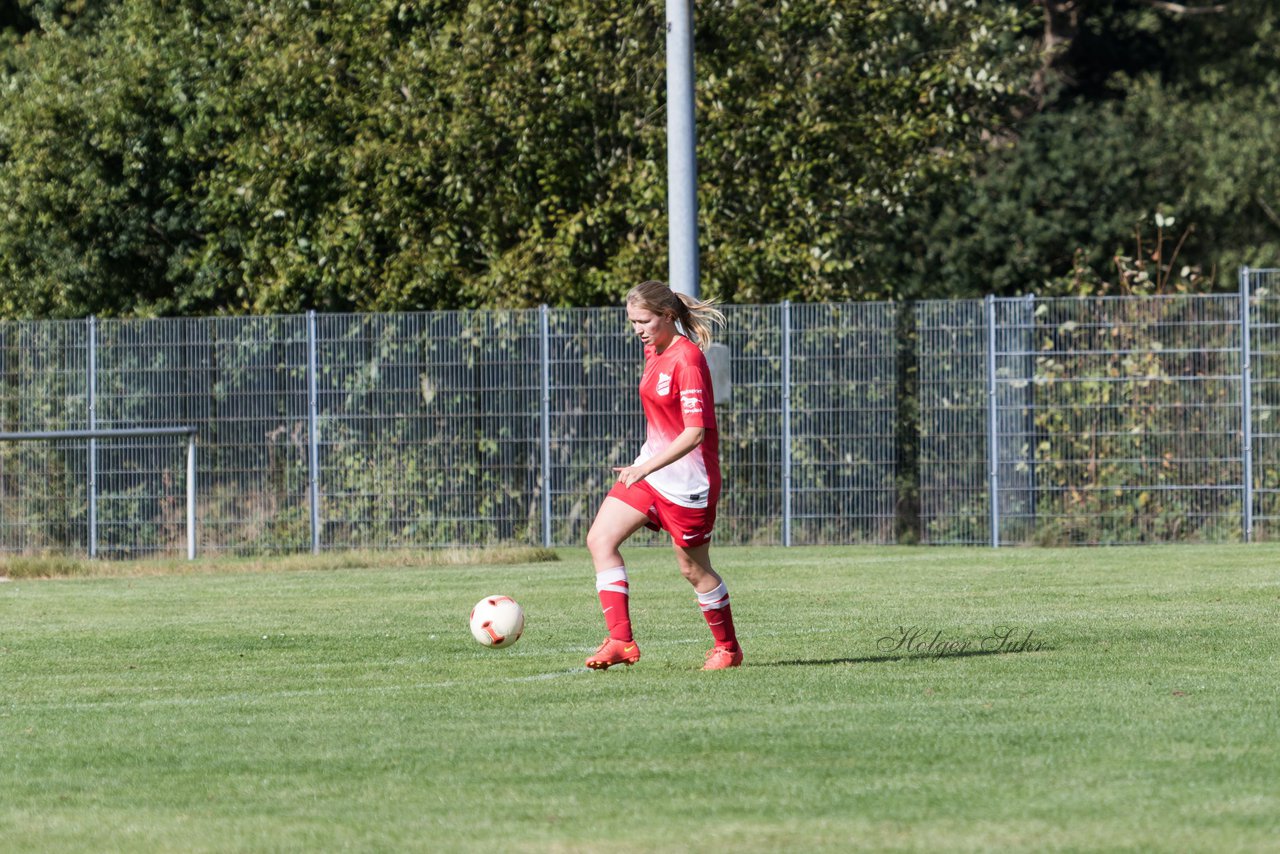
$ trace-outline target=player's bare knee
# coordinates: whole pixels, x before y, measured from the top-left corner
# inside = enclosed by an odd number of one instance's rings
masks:
[[[615,536],[608,532],[593,527],[589,531],[586,538],[586,547],[593,558],[601,558],[606,557],[616,552],[620,545]]]

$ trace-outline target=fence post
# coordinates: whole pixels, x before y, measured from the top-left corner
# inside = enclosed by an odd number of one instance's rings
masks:
[[[191,561],[195,560],[197,551],[196,522],[197,478],[197,455],[196,432],[194,428],[187,438],[187,458],[186,462],[187,496],[186,516],[187,524],[187,559]]]
[[[542,545],[547,548],[552,547],[552,497],[551,493],[552,481],[550,438],[550,369],[549,308],[545,303],[539,307],[539,320],[541,387],[540,414],[541,420],[540,435],[542,479]]]
[[[310,309],[306,316],[307,338],[308,448],[308,490],[310,514],[311,542],[311,552],[319,555],[321,548],[320,493],[320,478],[318,454],[318,416],[316,312]]]
[[[97,454],[96,439],[90,437],[88,441],[87,466],[87,550],[90,560],[97,557]],[[96,318],[91,315],[86,320],[87,330],[86,354],[87,358],[86,377],[87,427],[91,431],[97,429],[96,420]]]
[[[792,466],[791,441],[791,325],[790,300],[784,300],[781,305],[782,318],[781,367],[781,410],[782,490],[782,546],[791,546],[791,496]]]
[[[1253,540],[1253,501],[1252,396],[1250,279],[1249,266],[1241,267],[1240,276],[1241,347],[1242,456],[1243,479],[1242,490],[1242,512],[1243,540],[1247,543]]]
[[[1036,457],[1038,452],[1034,438],[1036,433],[1035,368],[1035,356],[1028,355],[1019,357],[1021,364],[1021,374],[1019,378],[1027,383],[1023,401],[1028,413],[1023,422],[1023,428],[1031,438],[1027,443],[1027,449],[1025,459],[1028,469],[1026,500],[1024,511],[1030,518],[1029,532],[1033,533],[1039,528],[1038,497],[1039,474]],[[1020,349],[1027,351],[1035,351],[1036,295],[1030,292],[1026,297],[1027,305],[1026,316],[1029,329],[1021,338]]]
[[[988,437],[988,482],[991,537],[992,548],[998,548],[1000,544],[999,479],[999,454],[998,415],[996,385],[996,322],[995,299],[993,295],[987,295],[985,299],[987,343],[986,351],[987,361]]]

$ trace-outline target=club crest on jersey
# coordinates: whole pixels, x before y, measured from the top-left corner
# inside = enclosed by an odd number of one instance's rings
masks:
[[[667,396],[670,392],[670,387],[672,378],[670,374],[660,372],[658,378],[656,389],[656,393],[660,396]]]

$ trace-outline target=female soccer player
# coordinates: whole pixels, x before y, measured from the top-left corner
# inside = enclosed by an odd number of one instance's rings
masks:
[[[673,291],[661,282],[647,281],[633,288],[626,298],[627,318],[644,345],[645,365],[639,389],[647,427],[646,441],[633,464],[615,468],[616,481],[600,507],[586,538],[596,573],[596,586],[609,635],[585,664],[594,669],[638,662],[641,654],[631,631],[627,570],[619,550],[622,543],[643,526],[666,531],[671,535],[678,568],[692,585],[715,642],[707,654],[704,671],[740,666],[743,657],[734,629],[726,586],[712,567],[709,552],[721,482],[718,455],[718,438],[710,373],[702,349],[710,343],[712,322],[723,324],[724,316],[711,305]]]

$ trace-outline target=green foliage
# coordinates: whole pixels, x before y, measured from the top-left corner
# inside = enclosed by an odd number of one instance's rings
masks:
[[[701,99],[707,106],[701,145],[707,281],[713,291],[747,302],[838,299],[887,295],[872,261],[884,240],[884,226],[932,188],[953,178],[980,143],[981,130],[1000,120],[1019,86],[1026,59],[1021,41],[1026,12],[1004,5],[955,8],[938,2],[810,3],[793,3],[774,26],[751,5],[713,6],[703,17],[724,20],[699,69]]]
[[[1139,549],[714,549],[716,568],[726,576],[747,661],[741,671],[699,673],[710,635],[668,549],[631,549],[632,617],[645,658],[623,672],[593,673],[581,666],[604,627],[585,550],[565,550],[562,562],[477,560],[471,566],[429,565],[422,554],[176,563],[171,576],[0,582],[0,721],[3,848],[15,851],[357,850],[483,854],[492,850],[686,852],[704,840],[741,854],[1022,850],[1270,851],[1280,828],[1275,806],[1280,753],[1275,736],[1276,545]],[[481,649],[465,628],[468,608],[497,590],[517,597],[528,614],[525,636],[510,650]],[[1017,627],[1039,650],[989,652],[979,647],[1001,627]],[[614,719],[628,724],[606,749],[590,734]],[[970,648],[941,655],[926,648],[936,635]],[[629,809],[601,809],[601,793],[626,792]],[[892,646],[912,626],[921,630],[914,651]]]
[[[660,274],[666,260],[664,45],[659,5],[585,0],[409,4],[392,0],[236,3],[231,0],[23,0],[0,13],[0,198],[0,317],[408,310],[613,303],[635,280]],[[1202,272],[1199,288],[1232,286],[1235,266],[1270,264],[1280,255],[1280,164],[1270,143],[1280,127],[1280,13],[1267,0],[1237,0],[1210,14],[1178,15],[1150,4],[1086,2],[1043,112],[1029,111],[1024,96],[1037,65],[1035,4],[804,0],[761,6],[714,0],[697,8],[700,203],[705,292],[739,303],[1058,292],[1081,265],[1101,276],[1157,211],[1188,229],[1181,257]]]
[[[1203,270],[1199,289],[1235,287],[1235,270],[1241,265],[1264,266],[1280,256],[1280,167],[1265,141],[1280,131],[1280,108],[1260,95],[1239,95],[1227,100],[1194,104],[1174,101],[1151,79],[1135,85],[1126,101],[1086,105],[1039,117],[1027,125],[1019,142],[994,156],[984,173],[959,199],[942,207],[928,227],[919,270],[933,269],[952,285],[954,295],[1037,293],[1047,295],[1070,293],[1070,282],[1082,264],[1109,278],[1115,255],[1131,255],[1145,232],[1149,235],[1157,215],[1173,219],[1186,239],[1179,252],[1183,263]]]
[[[36,34],[55,31],[82,31],[91,28],[104,10],[111,5],[112,0],[9,0],[0,6],[0,62],[6,48],[16,43],[29,33]]]
[[[7,316],[109,314],[144,307],[164,297],[169,288],[165,280],[183,247],[193,242],[191,204],[183,198],[192,181],[192,164],[169,156],[179,129],[167,95],[164,65],[117,32],[94,40],[55,29],[13,53],[19,68],[6,78],[0,100],[0,186],[8,204],[0,234],[0,280],[6,281],[0,309]],[[117,26],[126,29],[134,22],[123,6]],[[85,51],[85,39],[93,41],[93,52]]]
[[[53,19],[89,4],[41,3],[30,8],[43,24],[9,48],[0,83],[0,193],[10,205],[0,221],[0,316],[410,310],[459,306],[604,303],[665,265],[664,42],[658,4],[504,2],[407,4],[393,0],[337,0],[333,3],[121,0],[64,28]],[[1030,63],[1023,36],[1031,11],[994,3],[948,4],[927,0],[849,4],[815,0],[759,8],[725,1],[699,5],[697,22],[703,243],[706,292],[742,302],[880,293],[873,263],[884,221],[909,207],[921,192],[956,175],[988,127],[1004,118]]]

